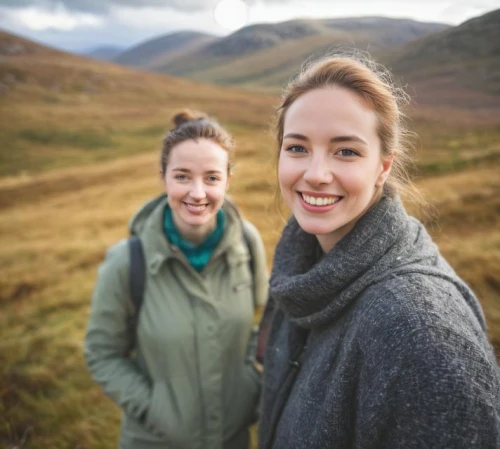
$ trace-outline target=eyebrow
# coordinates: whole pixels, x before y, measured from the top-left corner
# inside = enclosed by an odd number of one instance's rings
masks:
[[[190,173],[191,171],[191,170],[184,168],[179,167],[175,167],[171,170],[174,171],[185,173]],[[220,170],[209,170],[203,173],[207,174],[217,174],[224,173]]]
[[[362,143],[367,146],[367,142],[361,138],[355,135],[346,135],[344,136],[337,136],[330,139],[330,142],[333,143],[345,142],[349,142],[353,141]],[[282,138],[284,139],[289,138],[293,138],[299,140],[305,141],[309,141],[309,139],[305,136],[300,134],[294,133],[288,133]]]

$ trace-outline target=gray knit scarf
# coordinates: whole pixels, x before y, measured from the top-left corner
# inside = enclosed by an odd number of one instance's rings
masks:
[[[459,289],[481,325],[485,329],[484,316],[468,286],[461,280],[439,254],[438,249],[420,222],[407,215],[398,197],[383,196],[357,223],[352,231],[337,243],[333,249],[317,262],[319,245],[316,237],[303,231],[293,216],[289,221],[277,246],[270,285],[270,295],[298,326],[305,328],[319,327],[333,321],[368,287],[383,280],[389,273],[396,274],[416,273],[443,278],[454,284]]]

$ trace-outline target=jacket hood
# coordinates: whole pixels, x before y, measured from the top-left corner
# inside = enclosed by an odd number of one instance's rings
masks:
[[[356,223],[352,231],[337,243],[335,247],[318,262],[319,244],[315,236],[304,232],[293,217],[289,220],[277,245],[270,284],[270,295],[298,326],[309,328],[324,325],[335,320],[367,288],[391,276],[415,273],[438,277],[455,285],[471,308],[484,329],[485,325],[483,314],[472,292],[441,256],[437,247],[419,221],[407,215],[399,198],[385,196]]]
[[[167,194],[162,194],[157,197],[145,203],[130,220],[129,226],[131,234],[139,236],[142,241],[146,262],[152,274],[156,274],[164,262],[168,259],[177,257],[178,249],[168,241],[165,237],[163,229],[163,220],[164,208],[167,203]],[[220,254],[225,253],[228,260],[236,260],[242,257],[242,253],[246,254],[246,250],[244,246],[239,244],[243,238],[242,220],[238,210],[234,204],[226,197],[222,208],[226,214],[226,220],[223,238],[213,254],[214,257]]]
[[[165,202],[167,195],[165,194],[161,194],[142,205],[138,210],[132,217],[129,222],[129,230],[131,234],[135,235],[139,235],[144,228],[147,220],[153,212],[161,203]]]

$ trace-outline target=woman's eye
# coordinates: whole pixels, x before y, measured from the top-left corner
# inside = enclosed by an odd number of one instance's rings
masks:
[[[181,181],[185,180],[187,179],[186,175],[178,174],[180,175],[175,175],[175,179]]]
[[[209,176],[208,179],[209,182],[216,182],[220,179],[216,176]]]
[[[293,153],[302,153],[306,152],[305,148],[303,146],[297,145],[292,145],[288,147],[287,147],[286,151]]]
[[[337,153],[340,154],[342,156],[356,156],[357,154],[354,150],[348,149],[342,149]]]

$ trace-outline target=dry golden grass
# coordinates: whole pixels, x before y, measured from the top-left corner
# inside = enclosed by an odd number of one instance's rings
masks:
[[[150,152],[139,156],[18,179],[11,178],[0,181],[0,229],[2,252],[0,259],[0,331],[1,335],[0,362],[3,371],[0,380],[0,443],[12,448],[26,434],[25,448],[114,447],[118,429],[118,411],[91,381],[82,358],[82,342],[96,269],[107,247],[127,234],[127,220],[141,203],[161,190],[156,173],[157,152]],[[500,344],[500,315],[498,275],[500,271],[500,237],[498,230],[500,211],[500,185],[497,166],[476,168],[461,172],[421,179],[420,184],[440,215],[432,231],[449,261],[480,295],[494,342]],[[272,200],[273,170],[271,163],[261,163],[271,158],[265,147],[253,147],[251,135],[241,135],[241,155],[230,192],[247,216],[261,229],[270,258],[282,225]],[[5,198],[12,195],[17,199],[11,203]]]

